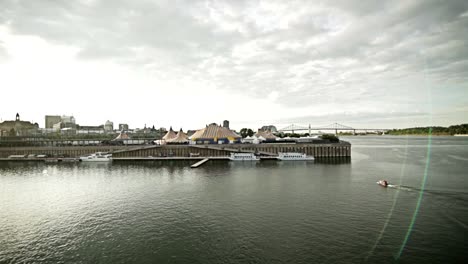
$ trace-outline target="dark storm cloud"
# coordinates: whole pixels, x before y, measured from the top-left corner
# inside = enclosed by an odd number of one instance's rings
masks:
[[[406,94],[409,85],[418,91],[418,83],[408,84],[395,82],[422,73],[431,81],[447,83],[467,81],[468,35],[464,33],[468,27],[468,1],[438,1],[434,0],[402,1],[343,0],[337,1],[144,1],[123,0],[83,1],[39,1],[3,0],[0,4],[0,21],[16,34],[37,35],[51,42],[79,47],[78,57],[82,59],[108,59],[137,66],[146,66],[156,73],[160,72],[177,77],[182,74],[211,83],[220,89],[257,96],[276,95],[270,99],[284,105],[297,107],[333,103],[341,104],[344,109],[354,108],[357,100],[364,102],[378,101],[389,108],[408,103],[412,98],[396,97],[387,91]]]

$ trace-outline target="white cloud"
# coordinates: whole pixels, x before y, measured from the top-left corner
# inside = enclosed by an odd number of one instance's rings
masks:
[[[429,112],[427,105],[431,105],[435,112],[433,121],[442,124],[449,122],[465,122],[466,109],[447,110],[446,105],[458,106],[468,103],[466,95],[468,60],[465,30],[468,26],[466,1],[451,1],[441,5],[436,1],[358,1],[314,2],[297,0],[291,1],[171,1],[89,0],[69,2],[15,1],[7,0],[0,2],[0,74],[3,82],[2,97],[13,98],[28,94],[19,107],[12,99],[0,106],[0,116],[4,119],[20,110],[36,120],[42,120],[45,114],[75,114],[78,120],[98,124],[108,119],[141,127],[144,123],[167,126],[179,124],[191,128],[230,118],[234,127],[295,118],[311,112],[310,118],[329,117],[352,112],[363,120],[372,120],[368,115],[381,116],[387,113],[406,113]],[[383,121],[398,126],[398,115]],[[453,97],[444,97],[442,87],[449,87]],[[98,113],[88,108],[103,107]],[[437,87],[429,99],[424,96]],[[446,114],[438,120],[437,111],[442,112]],[[447,118],[448,113],[452,113],[453,118]]]

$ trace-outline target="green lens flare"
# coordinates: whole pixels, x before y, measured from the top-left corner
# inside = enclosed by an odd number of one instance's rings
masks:
[[[387,228],[396,206],[397,201],[399,196],[400,189],[399,188],[402,184],[402,180],[406,170],[406,166],[408,155],[408,151],[409,149],[408,144],[409,138],[407,134],[406,139],[406,146],[405,150],[404,161],[402,164],[398,186],[391,208],[388,213],[384,224],[382,229],[379,234],[375,242],[365,259],[366,263],[371,255],[372,256],[375,250],[383,237],[384,234]]]
[[[420,191],[416,207],[414,212],[409,226],[407,231],[403,242],[396,257],[396,260],[400,258],[405,247],[408,241],[414,226],[420,207],[422,199],[425,189],[425,187],[427,179],[429,166],[431,158],[432,135],[432,128],[429,128],[428,139],[428,144],[426,157],[426,161],[423,180],[422,179]]]

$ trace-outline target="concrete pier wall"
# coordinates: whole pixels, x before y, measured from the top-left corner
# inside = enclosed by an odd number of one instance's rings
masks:
[[[120,146],[74,146],[52,147],[4,147],[0,148],[0,158],[6,158],[11,155],[47,154],[48,156],[77,157],[97,152],[112,152],[114,157],[188,157],[192,156],[209,157],[229,156],[231,152],[252,152],[267,156],[275,156],[279,152],[298,152],[319,158],[324,157],[351,157],[351,144],[344,142],[343,143],[323,144],[294,143],[282,144],[240,144],[218,145],[170,145]]]
[[[108,146],[83,146],[81,147],[4,147],[0,148],[0,158],[6,158],[11,155],[27,155],[31,154],[40,155],[46,155],[52,157],[62,156],[65,157],[77,157],[97,152],[109,152],[121,149],[124,147]]]

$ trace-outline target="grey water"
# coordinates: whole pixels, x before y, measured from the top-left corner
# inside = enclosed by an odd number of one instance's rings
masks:
[[[55,164],[16,162],[0,162],[0,263],[455,263],[463,261],[468,248],[465,238],[468,233],[468,138],[448,137],[370,137],[345,137],[353,144],[351,161],[282,162],[276,161],[262,161],[257,163],[217,161],[208,163],[197,169],[189,169],[190,162],[114,162],[110,164]],[[392,187],[384,188],[375,183],[382,178],[388,180]]]

